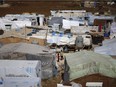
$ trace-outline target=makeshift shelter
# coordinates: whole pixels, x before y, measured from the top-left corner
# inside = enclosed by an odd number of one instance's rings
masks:
[[[111,43],[115,43],[116,42],[116,38],[112,38],[114,39],[107,39],[102,42],[102,45],[106,45]]]
[[[29,78],[31,77],[26,78],[28,77],[20,77],[22,78],[18,77],[7,77],[3,79],[4,81],[2,82],[4,83],[0,85],[2,87],[41,87],[41,79],[36,77],[31,78],[33,77]]]
[[[8,30],[14,29],[18,29],[22,28],[26,26],[31,26],[31,21],[25,20],[12,21],[7,19],[0,19],[0,28],[7,31]]]
[[[50,50],[50,49],[46,47],[33,44],[21,43],[13,43],[11,44],[5,45],[0,48],[0,59],[20,59],[35,60],[39,60],[41,61],[42,71],[42,79],[46,79],[50,77],[54,74],[53,71],[56,63],[53,51]]]
[[[57,24],[58,24],[62,25],[62,22],[63,18],[61,17],[52,17],[51,20],[48,21],[48,26],[52,26],[54,23]]]
[[[1,82],[0,87],[17,87],[15,86],[24,87],[29,87],[29,84],[30,86],[31,87],[33,87],[36,85],[38,84],[38,87],[42,86],[41,85],[41,62],[36,60],[37,61],[33,60],[0,60],[0,84]],[[31,85],[35,85],[33,86],[31,86]]]
[[[72,80],[80,78],[86,76],[94,74],[99,74],[105,76],[110,77],[115,79],[116,77],[116,60],[109,56],[96,53],[95,53],[91,51],[79,51],[81,52],[77,52],[69,54],[66,55],[65,68],[65,73],[67,72],[69,75],[69,80],[72,81]]]
[[[63,26],[61,26],[65,29],[71,29],[71,26],[79,26],[79,23],[81,22],[73,20],[69,20],[63,19]]]
[[[94,48],[94,52],[101,54],[109,55],[112,56],[116,56],[116,38],[114,38],[112,39],[103,41],[103,46],[98,47]]]
[[[8,77],[40,77],[41,79],[41,62],[36,60],[37,61],[33,60],[0,60],[0,76],[1,78]]]
[[[71,33],[76,34],[83,34],[87,32],[91,32],[92,30],[96,32],[98,32],[98,26],[72,26],[71,29]]]
[[[68,44],[73,45],[74,45],[74,44],[76,37],[77,36],[71,36],[73,37],[70,36],[69,38],[69,35],[64,35],[56,34],[54,35],[48,35],[47,38],[47,43],[51,43],[49,44],[56,43],[58,45],[68,45],[66,44],[70,45]]]

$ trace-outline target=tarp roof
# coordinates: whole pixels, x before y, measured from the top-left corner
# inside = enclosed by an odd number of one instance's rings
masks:
[[[104,45],[112,43],[116,43],[116,38],[112,38],[114,39],[108,39],[103,41],[102,44]]]
[[[54,52],[48,48],[44,46],[34,45],[36,44],[21,43],[13,43],[5,45],[0,48],[0,59],[11,59],[11,60],[13,59],[18,60],[16,59],[20,60],[18,59],[23,59],[23,58],[27,60],[39,60],[41,61],[42,73],[42,79],[47,79],[51,77],[52,75],[53,77],[53,71],[51,71],[55,69],[54,68],[56,65],[56,61],[54,56]]]
[[[36,67],[39,62],[40,64],[40,61],[36,60],[27,60],[29,61],[25,60],[0,60],[0,68],[3,67],[1,68],[5,67],[9,68],[8,67],[12,68],[13,67]],[[15,65],[17,66],[14,66]]]
[[[37,55],[42,54],[46,54],[53,53],[50,49],[44,46],[35,45],[35,44],[21,43],[12,43],[10,44],[4,45],[4,46],[0,48],[0,54],[3,53],[15,52],[27,54]]]
[[[94,48],[94,52],[107,55],[116,56],[116,38],[114,38],[112,39],[103,41],[103,46],[98,47]]]
[[[50,21],[49,20],[48,25],[53,25],[55,23],[62,25],[62,22],[63,18],[61,17],[52,17]]]
[[[69,54],[66,55],[66,58],[67,64],[69,67],[69,71],[68,71],[70,75],[70,80],[72,80],[88,75],[94,74],[98,74],[98,73],[103,75],[106,76],[114,78],[116,78],[116,60],[112,58],[109,56],[96,53],[95,53],[91,51],[80,51],[82,52],[77,52]]]

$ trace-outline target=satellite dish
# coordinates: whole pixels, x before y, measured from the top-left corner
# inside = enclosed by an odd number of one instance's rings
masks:
[[[0,35],[3,35],[4,33],[4,31],[2,30],[0,30]]]

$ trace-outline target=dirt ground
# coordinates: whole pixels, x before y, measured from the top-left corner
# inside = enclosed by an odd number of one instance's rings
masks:
[[[8,2],[5,3],[9,3],[10,6],[9,7],[1,8],[0,9],[0,15],[3,16],[6,14],[11,13],[16,13],[14,14],[29,12],[27,13],[32,13],[45,14],[46,16],[50,15],[50,10],[54,10],[65,9],[74,9],[72,2],[65,2],[61,1],[63,2],[57,1],[58,2],[54,1],[50,2],[46,1],[47,2],[42,1],[36,2],[32,1],[34,2],[22,2],[18,0],[17,2],[14,1],[10,2],[12,1]]]
[[[61,75],[59,74],[58,76],[51,78],[47,80],[43,80],[42,83],[42,87],[57,87],[57,84],[61,82]]]
[[[1,7],[0,5],[0,16],[3,16],[7,14],[14,14],[14,13],[16,14],[28,12],[28,13],[32,13],[45,14],[46,16],[50,15],[50,10],[69,10],[67,9],[72,10],[79,10],[84,9],[86,10],[94,13],[95,12],[100,12],[102,13],[104,11],[108,11],[110,9],[112,14],[115,14],[116,12],[116,5],[109,6],[105,4],[105,5],[98,6],[95,8],[85,8],[80,6],[80,2],[74,2],[74,0],[54,0],[50,1],[50,0],[45,1],[39,0],[40,1],[36,0],[38,1],[32,1],[28,2],[30,1],[28,0],[25,2],[22,0],[15,0],[17,1],[12,0],[7,0],[5,3],[10,5],[7,7],[3,7],[5,6]]]

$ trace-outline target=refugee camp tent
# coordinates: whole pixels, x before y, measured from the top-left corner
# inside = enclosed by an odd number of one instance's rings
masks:
[[[0,86],[1,87],[2,84],[2,87],[41,87],[41,79],[36,77],[5,77],[3,80],[3,82]]]
[[[66,56],[65,65],[65,73],[66,71],[69,75],[69,80],[71,81],[78,78],[94,74],[98,74],[98,73],[104,76],[110,77],[112,78],[116,78],[116,60],[111,58],[110,56],[100,54],[96,53],[95,53],[92,51],[81,51],[79,52],[78,52],[73,53],[69,54],[64,55]]]
[[[112,38],[114,39],[107,39],[102,42],[102,44],[103,46],[111,43],[115,43],[116,42],[116,38]]]
[[[71,33],[76,34],[83,34],[87,32],[91,32],[91,30],[96,31],[94,32],[98,32],[98,26],[72,26],[71,29]]]
[[[63,26],[61,26],[65,29],[71,29],[71,26],[79,26],[79,21],[71,20],[63,19]]]
[[[114,38],[112,39],[103,41],[103,46],[98,47],[94,48],[94,52],[101,54],[109,55],[112,56],[116,56],[116,38]]]
[[[4,30],[14,29],[18,29],[22,28],[26,26],[31,26],[31,21],[27,20],[29,21],[26,20],[23,20],[13,21],[6,19],[0,19],[0,28]]]
[[[54,23],[62,25],[62,22],[63,18],[61,17],[52,17],[51,20],[48,21],[48,26],[50,26],[54,24]]]
[[[116,22],[113,22],[111,25],[111,34],[114,33],[116,33]]]
[[[41,78],[41,62],[36,60],[0,60],[0,77],[4,78],[5,77],[37,77]]]
[[[69,35],[61,35],[60,37],[60,34],[56,34],[54,35],[48,35],[47,38],[47,43],[51,43],[49,44],[56,43],[58,45],[68,45],[66,44],[70,45],[74,45],[75,43],[76,36],[69,37]]]
[[[21,43],[13,43],[5,45],[0,48],[0,59],[20,59],[35,60],[39,60],[41,61],[42,71],[42,79],[46,79],[52,76],[53,76],[54,72],[53,74],[53,70],[54,68],[56,63],[55,58],[53,51],[52,51],[48,48],[46,47],[33,44]]]

